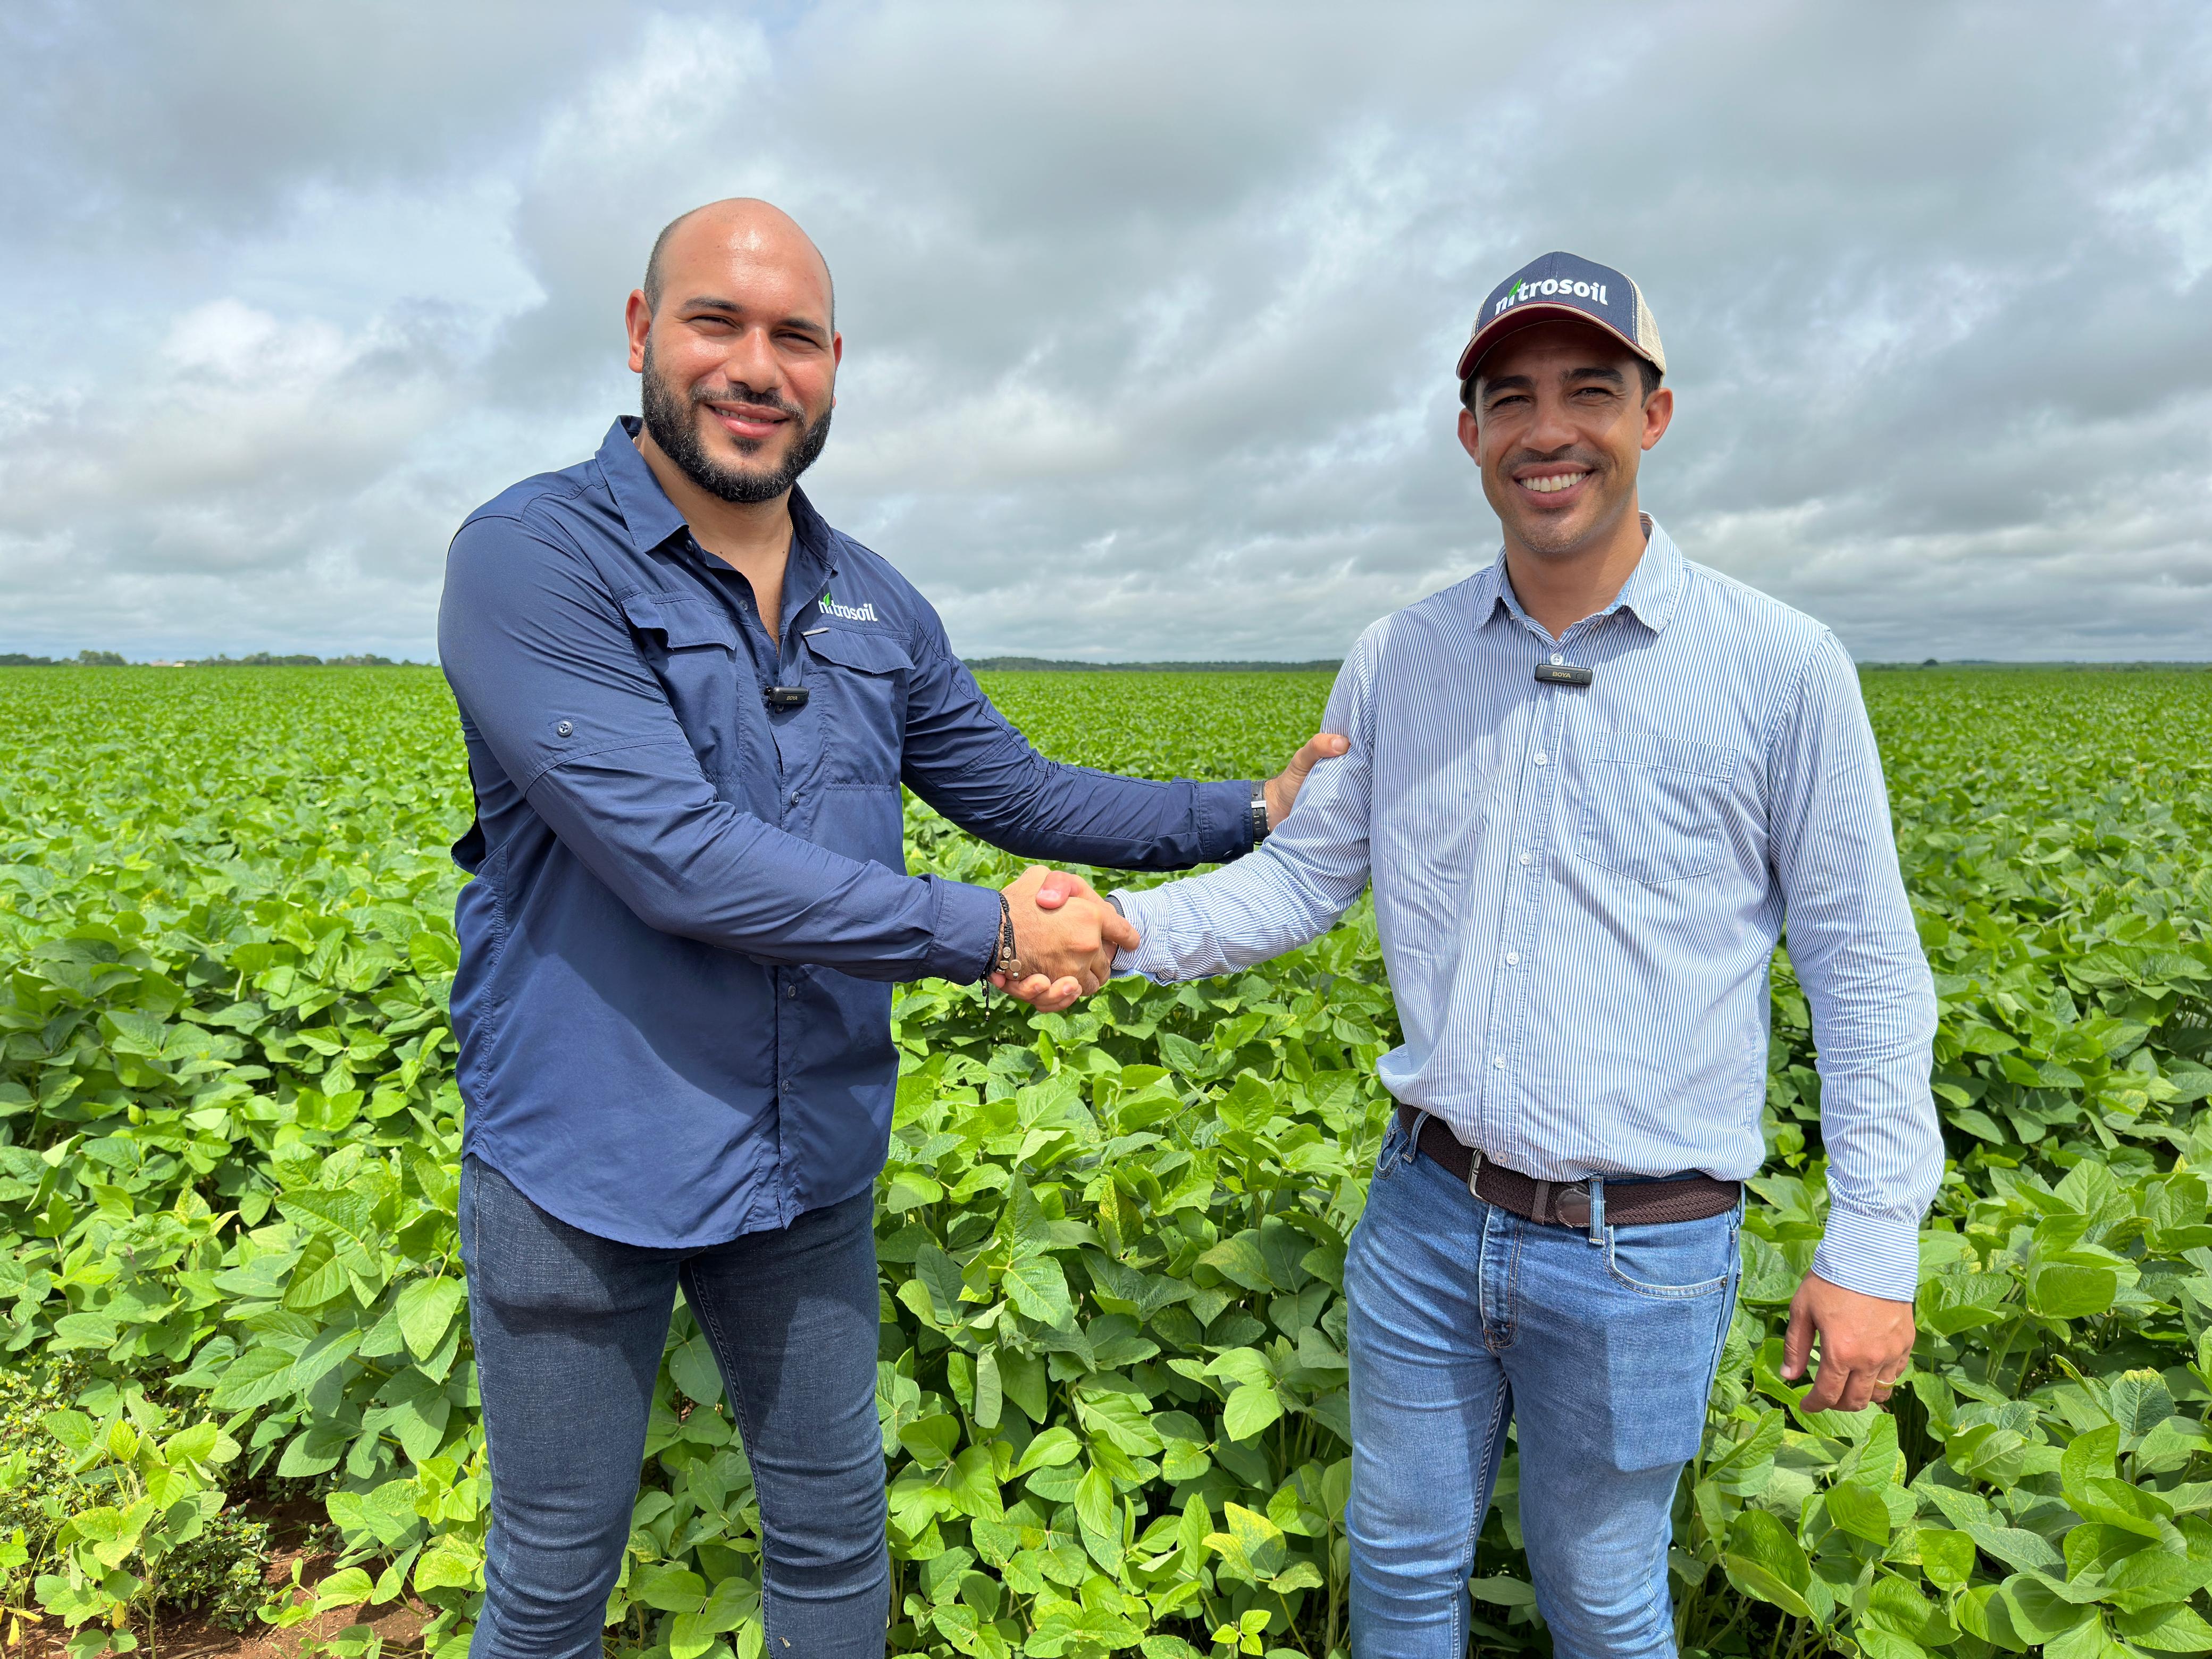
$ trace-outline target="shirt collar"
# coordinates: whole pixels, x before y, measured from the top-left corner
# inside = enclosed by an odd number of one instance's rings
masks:
[[[687,526],[685,520],[667,496],[635,445],[641,422],[636,416],[620,416],[611,425],[596,458],[635,548],[641,555],[651,552]]]
[[[836,536],[796,484],[790,493],[788,507],[794,530],[784,580],[786,619],[796,613],[796,608],[819,597],[839,569],[835,556]]]
[[[795,565],[802,561],[808,568],[820,569],[825,578],[836,573],[836,534],[812,506],[802,489],[794,484],[790,494],[788,508],[793,526],[793,558]]]
[[[634,547],[641,555],[651,552],[688,527],[686,520],[672,503],[635,446],[641,422],[638,416],[624,416],[613,422],[598,453],[597,460]],[[791,573],[786,577],[787,589],[796,580],[800,586],[818,569],[825,579],[836,573],[833,532],[799,489],[793,487],[788,504],[793,527]]]
[[[1600,618],[1626,610],[1654,634],[1662,633],[1678,606],[1687,574],[1686,559],[1662,527],[1645,515],[1650,529],[1644,555],[1614,599],[1598,615]],[[1509,580],[1503,549],[1496,560],[1474,578],[1472,595],[1476,614],[1486,625],[1503,609],[1528,629],[1540,627],[1522,607]]]
[[[1646,515],[1650,526],[1644,556],[1607,611],[1628,610],[1654,634],[1662,633],[1678,606],[1687,574],[1686,559],[1662,528]]]
[[[1504,557],[1502,547],[1496,559],[1470,579],[1469,594],[1479,626],[1486,626],[1495,620],[1501,609],[1525,623],[1528,622],[1507,578]]]

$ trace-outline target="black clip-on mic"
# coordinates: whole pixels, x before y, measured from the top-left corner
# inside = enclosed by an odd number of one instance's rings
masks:
[[[805,706],[809,699],[809,693],[804,687],[777,684],[766,688],[763,693],[765,704],[772,711],[787,711]],[[805,631],[802,638],[825,632],[827,629],[817,629]]]
[[[1534,668],[1534,678],[1538,683],[1587,687],[1593,683],[1593,672],[1589,667],[1540,661]]]

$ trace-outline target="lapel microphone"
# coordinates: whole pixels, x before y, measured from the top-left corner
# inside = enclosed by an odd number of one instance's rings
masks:
[[[1534,679],[1541,684],[1587,687],[1593,683],[1593,671],[1587,666],[1539,662],[1534,668]]]

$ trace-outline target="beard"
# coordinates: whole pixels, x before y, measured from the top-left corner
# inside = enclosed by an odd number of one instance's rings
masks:
[[[641,415],[644,427],[661,450],[694,484],[723,500],[738,504],[761,504],[783,496],[821,454],[830,429],[832,410],[827,408],[812,423],[803,425],[779,465],[770,467],[748,467],[724,463],[710,454],[701,434],[697,410],[708,401],[737,398],[804,421],[805,410],[778,394],[757,392],[738,383],[681,395],[658,374],[648,337],[642,366]],[[740,448],[758,447],[758,441],[738,441]]]

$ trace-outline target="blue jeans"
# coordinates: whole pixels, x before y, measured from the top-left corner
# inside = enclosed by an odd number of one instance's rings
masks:
[[[1560,1659],[1620,1659],[1674,1654],[1667,1568],[1670,1510],[1682,1466],[1697,1450],[1739,1275],[1738,1212],[1702,1221],[1589,1231],[1534,1224],[1486,1203],[1414,1148],[1401,1125],[1393,1122],[1346,1263],[1353,1469],[1348,1517],[1352,1650],[1358,1659],[1460,1659],[1466,1649],[1474,1544],[1491,1498],[1510,1421],[1518,1425],[1520,1518],[1537,1601]]]
[[[543,1212],[496,1170],[471,1157],[465,1164],[459,1213],[492,1483],[485,1598],[471,1649],[474,1659],[598,1659],[605,1610],[629,1537],[654,1384],[679,1283],[714,1353],[751,1467],[763,1519],[763,1624],[776,1659],[880,1659],[890,1612],[884,1465],[874,1395],[879,1309],[871,1192],[800,1217],[788,1228],[688,1252],[622,1244],[578,1230]]]

